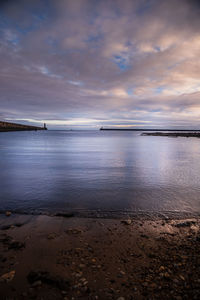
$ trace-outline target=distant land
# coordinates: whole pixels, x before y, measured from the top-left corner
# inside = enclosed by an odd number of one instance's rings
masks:
[[[20,124],[7,122],[1,121],[0,122],[0,132],[18,131],[32,131],[36,130],[34,131],[41,130],[47,130],[46,125],[45,123],[44,126],[45,127],[41,127],[26,125]]]
[[[100,130],[109,131],[149,131],[164,132],[162,131],[167,132],[165,131],[170,132],[200,132],[200,129],[194,129],[196,130],[188,129],[163,129],[153,128],[155,129],[147,128],[149,129],[145,128],[146,129],[142,128],[105,128],[101,127]]]

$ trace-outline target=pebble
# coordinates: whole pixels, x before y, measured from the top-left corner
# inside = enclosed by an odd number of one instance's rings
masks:
[[[124,271],[120,271],[120,273],[122,276],[126,274]]]
[[[2,275],[0,278],[0,282],[7,282],[7,283],[13,280],[14,277],[16,272],[15,271],[14,269],[13,271],[11,271]]]
[[[10,211],[6,211],[5,214],[8,218],[12,213]]]
[[[37,287],[42,285],[42,281],[40,280],[35,281],[32,285],[32,287]]]
[[[128,220],[123,220],[120,222],[126,225],[131,225],[132,221],[131,219],[126,219]]]
[[[66,295],[67,293],[67,292],[63,290],[61,293],[63,294],[61,295]]]
[[[56,234],[54,233],[50,233],[47,237],[47,239],[52,240],[50,239],[55,239],[56,238]]]

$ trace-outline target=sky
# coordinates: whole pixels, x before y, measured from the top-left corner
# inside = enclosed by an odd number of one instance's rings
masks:
[[[133,128],[200,128],[200,1],[196,0],[61,0],[0,0],[0,120],[9,121],[27,124],[39,125],[45,122],[49,129],[96,129],[100,127]]]

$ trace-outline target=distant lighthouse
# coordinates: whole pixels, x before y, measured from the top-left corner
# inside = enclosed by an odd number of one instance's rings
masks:
[[[47,130],[46,123],[44,123],[44,130]]]

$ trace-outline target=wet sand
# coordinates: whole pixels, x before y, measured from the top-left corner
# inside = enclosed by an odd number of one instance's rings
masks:
[[[1,299],[117,299],[121,300],[128,299],[200,299],[200,293],[200,221],[199,217],[174,219],[160,217],[144,218],[109,219],[103,218],[80,218],[75,217],[65,218],[61,216],[27,215],[11,214],[10,216],[0,215],[0,291]]]

